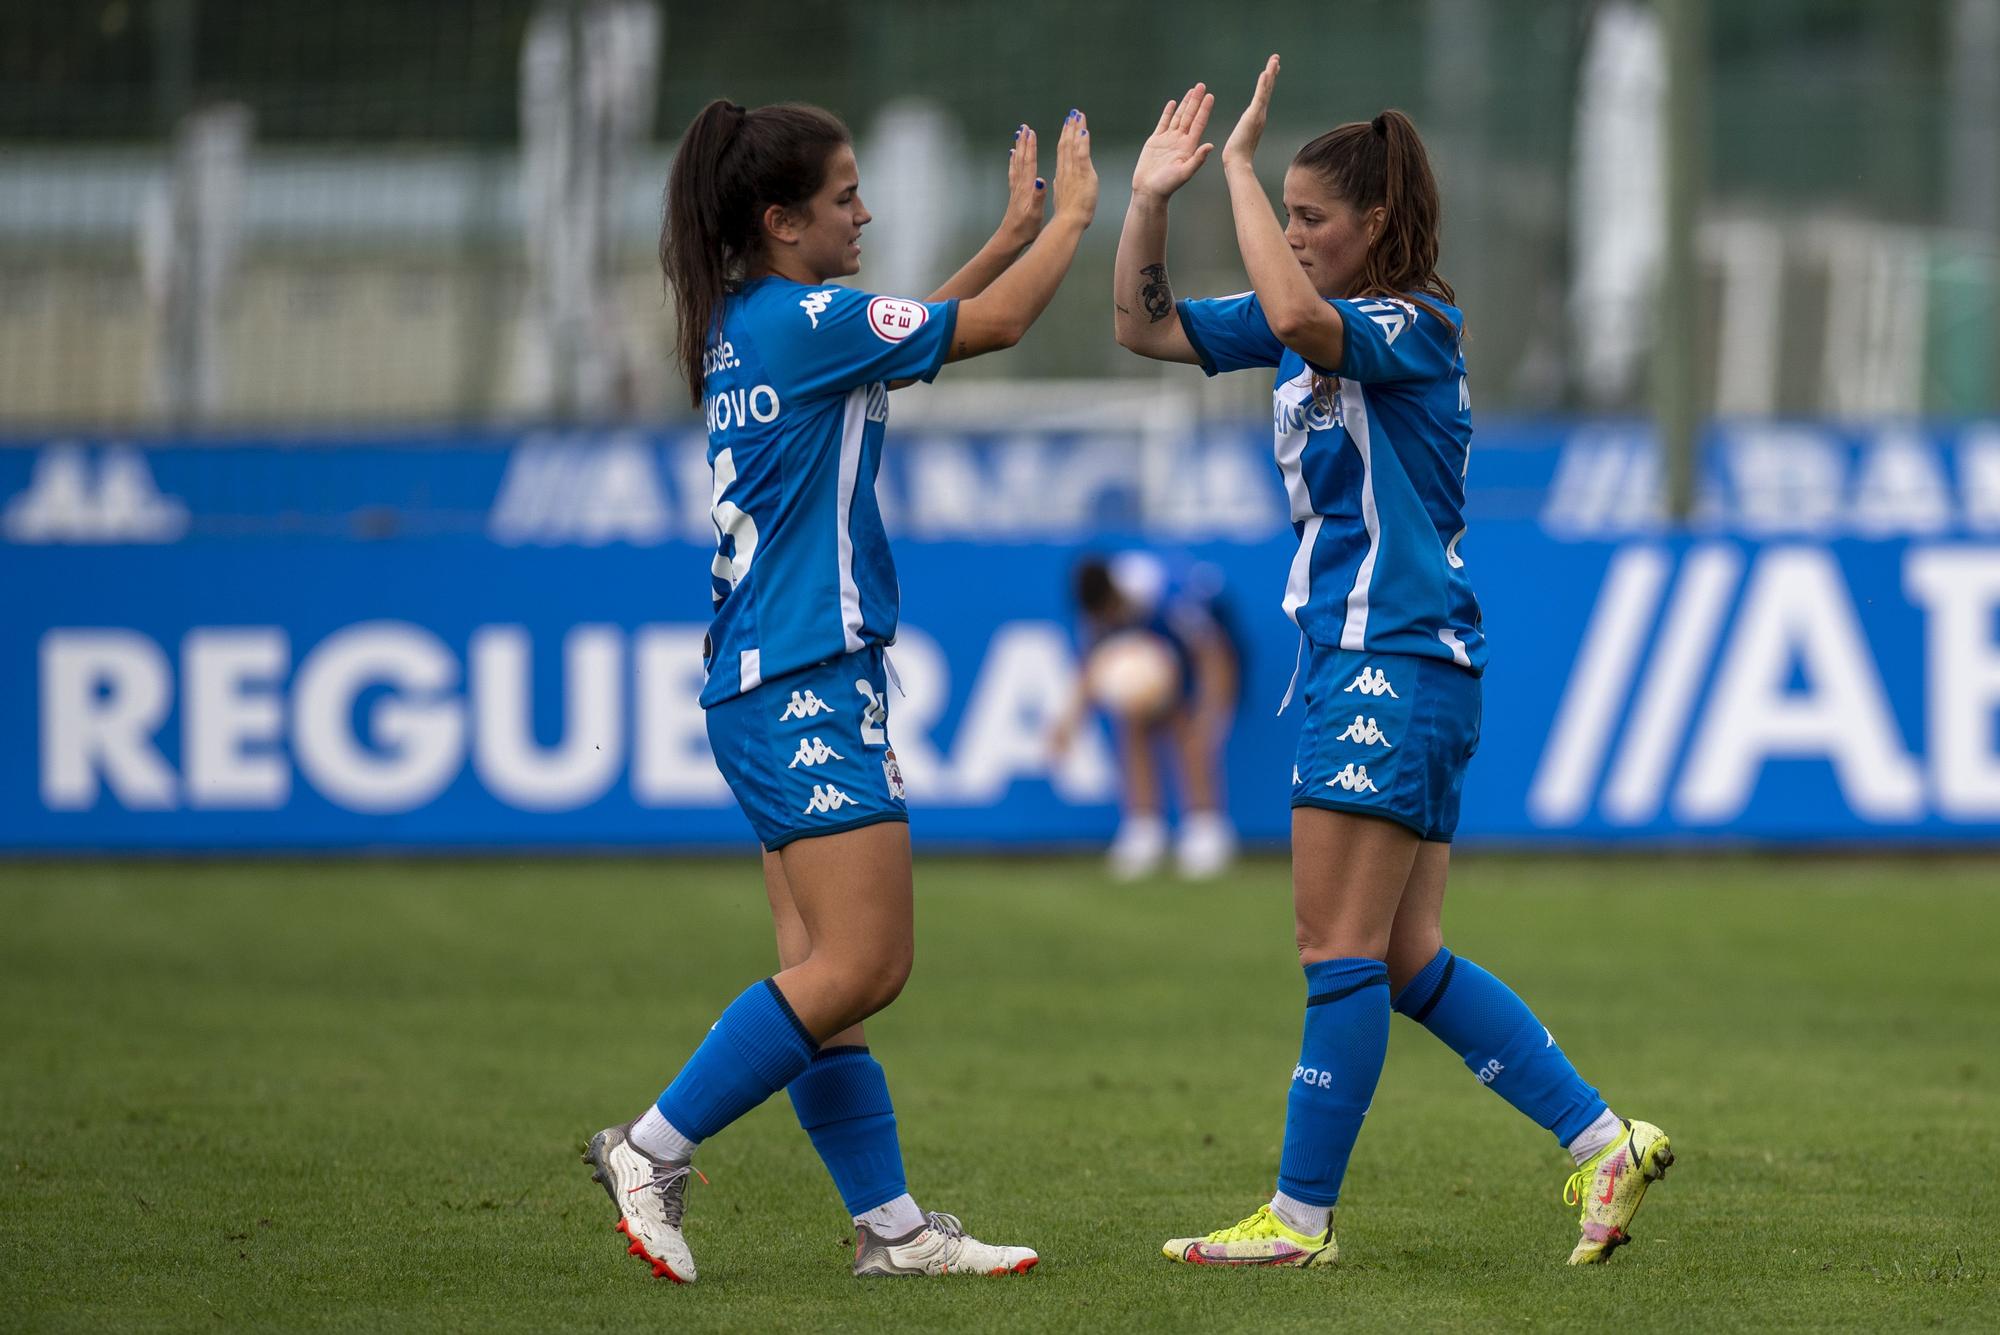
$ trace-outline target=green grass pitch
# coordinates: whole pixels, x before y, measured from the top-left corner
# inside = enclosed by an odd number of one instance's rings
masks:
[[[676,1289],[621,1253],[608,1204],[577,1158],[586,1135],[645,1106],[731,996],[772,966],[755,860],[0,865],[0,1326],[8,1329],[617,1330],[858,1331],[1988,1328],[2000,1325],[1994,1238],[2000,1174],[2000,868],[1995,860],[1534,859],[1463,856],[1446,917],[1453,945],[1514,983],[1619,1110],[1666,1125],[1680,1157],[1610,1267],[1566,1269],[1575,1217],[1558,1202],[1568,1160],[1429,1036],[1402,1020],[1336,1216],[1344,1261],[1328,1271],[1231,1272],[1175,1267],[1158,1254],[1161,1238],[1220,1226],[1250,1211],[1272,1187],[1301,1003],[1283,863],[1258,860],[1221,887],[1108,886],[1089,862],[920,859],[918,970],[902,1000],[870,1029],[896,1095],[913,1191],[926,1207],[960,1212],[980,1236],[1039,1247],[1043,1266],[1022,1279],[855,1281],[844,1210],[781,1097],[706,1145],[688,1219],[701,1281]]]

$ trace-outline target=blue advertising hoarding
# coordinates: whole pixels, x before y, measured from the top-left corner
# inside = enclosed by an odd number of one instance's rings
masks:
[[[27,442],[0,451],[0,850],[30,851],[750,845],[751,837],[709,759],[697,695],[712,543],[708,476],[698,433],[613,431],[360,441]],[[1532,424],[1482,430],[1472,461],[1467,559],[1492,642],[1482,745],[1466,786],[1462,841],[1511,844],[1699,841],[1945,844],[2000,840],[2000,426],[1977,423],[1842,430],[1801,423],[1719,429],[1695,522],[1672,533],[1658,519],[1657,469],[1643,429],[1619,424]],[[895,541],[905,612],[890,730],[909,785],[915,838],[932,846],[1065,846],[1104,840],[1115,822],[1116,773],[1102,732],[1054,758],[1046,734],[1074,690],[1076,659],[1066,599],[1070,566],[1084,551],[1165,547],[1220,569],[1248,643],[1247,691],[1227,762],[1231,813],[1248,839],[1283,839],[1296,717],[1277,717],[1298,645],[1278,606],[1294,544],[1264,427],[1248,422],[1149,444],[1091,433],[919,433],[891,443],[880,488]]]

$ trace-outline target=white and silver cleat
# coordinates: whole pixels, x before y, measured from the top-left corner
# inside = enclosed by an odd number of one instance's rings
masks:
[[[930,1212],[925,1225],[898,1239],[883,1238],[865,1225],[857,1225],[858,1239],[853,1271],[858,1276],[886,1276],[976,1274],[995,1276],[1026,1273],[1040,1261],[1033,1249],[990,1245],[969,1236],[956,1216],[941,1212]]]
[[[649,1156],[629,1142],[630,1123],[602,1130],[591,1138],[582,1159],[593,1167],[592,1179],[602,1185],[620,1214],[615,1228],[629,1239],[628,1253],[641,1257],[651,1266],[655,1277],[665,1277],[678,1284],[696,1280],[696,1269],[681,1228],[685,1204],[684,1195],[688,1177],[695,1172],[691,1164],[676,1164]]]

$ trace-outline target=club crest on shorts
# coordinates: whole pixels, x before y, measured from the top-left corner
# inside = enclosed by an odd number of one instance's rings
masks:
[[[906,800],[905,780],[893,748],[885,751],[882,764],[889,794],[895,800]]]

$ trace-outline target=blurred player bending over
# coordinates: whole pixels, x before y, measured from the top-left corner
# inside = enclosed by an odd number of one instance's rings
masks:
[[[1160,556],[1136,551],[1082,559],[1073,574],[1084,659],[1072,705],[1053,731],[1050,744],[1057,755],[1068,749],[1091,704],[1105,710],[1116,734],[1122,789],[1122,820],[1107,857],[1112,874],[1123,881],[1149,875],[1168,852],[1168,829],[1164,814],[1161,752],[1170,746],[1179,770],[1181,823],[1175,854],[1181,876],[1211,878],[1230,866],[1237,842],[1226,812],[1222,757],[1241,688],[1241,658],[1222,599],[1220,574],[1209,566],[1196,567],[1177,577]]]
[[[1164,110],[1138,161],[1114,273],[1115,328],[1121,345],[1147,356],[1218,371],[1275,367],[1275,449],[1301,544],[1288,572],[1284,605],[1304,637],[1303,716],[1291,797],[1296,940],[1306,983],[1302,1048],[1291,1081],[1276,1195],[1235,1226],[1165,1243],[1168,1257],[1193,1264],[1317,1266],[1337,1257],[1331,1212],[1385,1058],[1392,1009],[1423,1025],[1461,1056],[1478,1080],[1555,1136],[1576,1162],[1564,1194],[1582,1212],[1571,1264],[1602,1261],[1621,1243],[1648,1187],[1674,1159],[1660,1127],[1619,1119],[1572,1065],[1547,1028],[1502,981],[1442,945],[1441,912],[1465,769],[1478,743],[1486,643],[1465,565],[1464,482],[1473,434],[1461,347],[1464,320],[1438,271],[1439,197],[1422,141],[1400,111],[1337,127],[1302,147],[1285,176],[1281,227],[1253,165],[1280,63],[1273,55],[1222,154],[1240,251],[1254,291],[1232,298],[1174,302],[1165,269],[1168,198],[1200,168],[1213,147],[1201,140],[1214,101],[1200,84]],[[1630,953],[1642,936],[1610,920],[1592,949]]]
[[[723,1010],[654,1106],[592,1137],[585,1155],[614,1203],[631,1251],[677,1282],[696,1278],[681,1221],[696,1146],[784,1088],[857,1226],[856,1274],[1023,1273],[1039,1260],[1034,1250],[980,1243],[951,1214],[922,1212],[907,1189],[890,1092],[860,1025],[899,995],[913,960],[912,865],[902,778],[887,736],[890,691],[884,651],[898,628],[898,588],[874,489],[892,385],[935,376],[944,364],[1014,345],[1050,302],[1094,213],[1097,190],[1083,114],[1071,111],[1058,141],[1053,215],[1046,227],[1033,131],[1016,131],[1007,215],[992,241],[929,301],[873,296],[831,282],[858,271],[862,227],[869,222],[848,129],[829,112],[797,103],[750,110],[718,99],[697,115],[680,142],[669,186],[661,259],[677,303],[679,355],[695,404],[706,408],[717,536],[704,705],[714,757],[760,840],[781,970],[752,984]],[[649,1030],[644,998],[627,998],[627,1049]],[[697,941],[656,943],[665,970]]]

